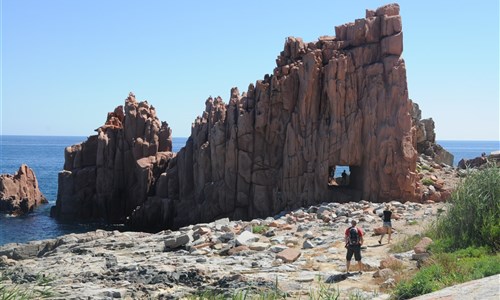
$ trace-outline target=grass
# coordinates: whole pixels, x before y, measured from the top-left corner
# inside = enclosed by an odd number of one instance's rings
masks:
[[[276,280],[274,288],[265,290],[260,289],[256,290],[251,287],[230,292],[217,291],[213,290],[207,291],[202,291],[194,295],[187,296],[187,299],[194,300],[225,300],[229,299],[234,300],[266,300],[289,299],[289,295],[278,288],[278,281]],[[337,285],[324,283],[324,279],[322,276],[318,276],[318,286],[310,289],[308,295],[300,296],[297,299],[322,300],[337,300],[341,299],[358,300],[368,300],[378,296],[378,291],[373,291],[371,295],[366,295],[362,292],[358,290],[352,291],[342,297],[340,290]]]
[[[428,250],[432,255],[424,263],[420,270],[413,276],[401,279],[393,291],[393,298],[398,299],[407,299],[438,290],[445,287],[493,275],[500,274],[500,255],[498,251],[500,247],[500,169],[494,166],[489,166],[488,168],[475,172],[469,172],[467,177],[461,182],[453,193],[447,209],[439,214],[435,224],[426,230],[425,236],[430,236],[434,241]],[[420,236],[414,236],[394,245],[392,250],[396,252],[403,252],[412,248],[415,242],[419,240]]]
[[[278,278],[276,278],[272,288],[257,288],[253,286],[250,286],[243,289],[237,289],[233,291],[215,290],[204,290],[200,291],[193,295],[188,296],[187,299],[194,300],[206,300],[224,300],[228,299],[235,300],[267,300],[286,299],[287,294],[279,289]]]
[[[22,287],[17,285],[6,285],[4,282],[8,280],[8,277],[3,274],[0,274],[0,300],[17,300],[40,299],[49,298],[55,296],[51,285],[53,281],[53,278],[41,274],[37,275],[36,282],[36,286],[28,289]]]
[[[256,225],[252,227],[252,232],[258,234],[262,234],[268,231],[269,229],[269,227],[264,225]]]
[[[410,279],[400,281],[393,292],[396,299],[409,299],[424,294],[439,290],[445,287],[493,275],[500,273],[500,255],[496,254],[492,256],[486,248],[480,248],[472,247],[467,249],[458,251],[453,253],[439,253],[434,255],[427,261],[425,266]],[[479,252],[480,255],[473,256],[463,255],[468,252]]]
[[[422,164],[418,164],[417,166],[417,170],[420,174],[423,171],[433,172],[435,170],[430,166]]]
[[[423,185],[430,186],[428,185],[433,185],[434,183],[434,181],[432,179],[428,178],[423,178],[421,181]]]
[[[415,234],[415,235],[408,236],[408,235],[404,237],[404,239],[398,241],[398,242],[391,244],[390,248],[390,252],[395,253],[401,253],[406,252],[412,250],[415,246],[422,238],[423,237],[419,234]]]
[[[480,171],[469,174],[453,193],[447,213],[443,217],[438,219],[435,229],[432,233],[441,243],[444,248],[443,250],[452,251],[466,248],[470,246],[486,246],[496,252],[500,250],[500,168],[490,167]]]
[[[250,289],[246,289],[242,290],[235,290],[232,294],[228,295],[222,292],[214,291],[203,291],[194,295],[189,296],[187,299],[196,300],[225,300],[229,299],[234,300],[242,300],[246,299],[251,300],[265,300],[286,299],[286,295],[281,293],[276,293],[273,291],[263,291],[257,292]]]

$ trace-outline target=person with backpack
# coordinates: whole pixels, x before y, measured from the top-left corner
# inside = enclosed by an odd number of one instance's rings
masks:
[[[357,262],[359,270],[359,274],[362,274],[361,250],[361,246],[363,243],[363,232],[360,228],[356,227],[356,221],[352,219],[350,227],[346,229],[345,234],[345,239],[347,251],[346,258],[346,273],[349,274],[350,264],[353,254]]]

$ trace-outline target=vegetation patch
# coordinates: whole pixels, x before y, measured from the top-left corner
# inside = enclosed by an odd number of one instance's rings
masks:
[[[51,285],[54,278],[43,275],[36,275],[36,282],[35,286],[29,289],[23,288],[17,285],[8,284],[9,280],[8,276],[0,272],[0,300],[18,300],[39,299],[43,299],[53,297],[54,295],[53,289]]]
[[[268,231],[269,229],[269,227],[264,225],[256,225],[252,227],[252,232],[258,234],[262,234]]]
[[[390,248],[390,252],[395,253],[401,253],[409,251],[414,249],[415,245],[423,238],[420,234],[414,234],[416,235],[406,236],[401,240],[393,244],[391,244]]]
[[[453,193],[446,211],[439,215],[437,220],[433,227],[427,229],[425,235],[433,238],[434,242],[429,249],[431,256],[413,277],[400,280],[393,291],[393,297],[397,299],[407,299],[438,290],[445,287],[493,275],[500,274],[500,255],[498,251],[500,247],[500,169],[493,166],[477,172],[470,172]],[[392,247],[392,251],[403,252],[416,244],[413,240],[406,239]]]
[[[421,180],[422,184],[423,184],[427,186],[434,184],[434,181],[432,179],[428,178],[424,178]]]

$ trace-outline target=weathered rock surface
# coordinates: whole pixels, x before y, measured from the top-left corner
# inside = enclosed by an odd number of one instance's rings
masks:
[[[424,154],[432,158],[434,162],[439,163],[444,163],[448,165],[453,166],[454,157],[451,153],[447,151],[440,145],[436,143],[435,124],[432,118],[425,119],[421,119],[421,111],[417,103],[413,103],[412,116],[413,122],[416,129],[416,137],[417,149],[418,153]]]
[[[495,275],[480,279],[467,282],[450,287],[445,288],[441,290],[420,296],[411,299],[414,300],[442,300],[446,299],[453,300],[465,299],[476,300],[498,300],[500,297],[500,290],[498,287],[500,280],[500,274]]]
[[[328,199],[339,201],[358,201],[362,199],[380,201],[396,199],[415,200],[421,198],[416,192],[416,166],[417,152],[414,146],[415,133],[410,113],[412,105],[408,98],[405,65],[402,59],[402,28],[398,5],[389,10],[381,9],[366,18],[336,27],[336,37],[323,37],[313,43],[305,43],[299,38],[288,38],[272,75],[267,75],[241,95],[237,89],[232,89],[228,106],[219,98],[208,98],[203,115],[195,121],[188,145],[178,153],[177,160],[191,168],[182,172],[179,167],[179,206],[190,207],[190,215],[176,216],[179,224],[187,224],[197,220],[208,220],[223,216],[245,219],[274,214],[284,209],[313,204]],[[328,175],[335,166],[350,166],[349,188],[333,188],[328,185]]]
[[[378,237],[374,235],[373,228],[380,226],[382,221],[378,213],[385,205],[362,201],[346,203],[323,203],[316,206],[304,207],[273,217],[248,221],[221,219],[212,222],[186,226],[177,231],[167,230],[155,233],[107,231],[99,230],[81,234],[70,234],[53,239],[20,244],[8,244],[0,247],[0,270],[4,286],[33,291],[47,289],[52,291],[52,299],[185,299],[188,295],[209,290],[234,295],[237,289],[276,291],[278,281],[278,290],[288,293],[287,299],[309,299],[308,295],[317,295],[331,279],[338,283],[329,288],[339,289],[343,298],[347,298],[351,295],[368,299],[389,299],[388,289],[395,279],[416,270],[418,261],[413,259],[414,251],[389,254],[389,244],[378,245]],[[429,204],[391,201],[400,218],[393,221],[395,242],[416,234],[445,207],[443,203]],[[349,226],[350,218],[355,218],[365,233],[364,244],[362,249],[364,273],[360,275],[345,276],[345,265],[344,230]],[[354,264],[353,271],[358,269]]]
[[[167,123],[159,121],[153,106],[149,105],[147,101],[137,102],[132,92],[125,101],[125,107],[119,106],[113,112],[109,113],[105,124],[97,129],[98,134],[90,137],[83,143],[65,148],[65,158],[64,171],[59,173],[57,202],[50,212],[52,216],[62,219],[72,220],[76,219],[95,220],[102,220],[112,223],[124,223],[126,217],[138,206],[143,205],[147,197],[153,193],[167,162],[174,156],[172,151],[171,131]]]
[[[4,174],[0,175],[0,211],[15,215],[20,215],[31,212],[38,205],[49,202],[40,191],[36,176],[33,170],[23,163],[14,175],[8,174]]]

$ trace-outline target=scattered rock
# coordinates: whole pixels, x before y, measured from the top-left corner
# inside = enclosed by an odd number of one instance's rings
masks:
[[[276,254],[276,258],[279,259],[283,260],[286,263],[290,263],[295,261],[300,257],[301,253],[299,250],[290,248],[288,248]]]
[[[422,253],[426,253],[428,248],[431,243],[432,245],[432,239],[428,238],[429,237],[424,237],[414,248],[415,253],[418,254]]]
[[[175,295],[175,299],[183,298],[197,291],[218,289],[230,293],[237,288],[272,288],[278,277],[280,289],[303,295],[323,282],[337,282],[344,291],[356,288],[379,290],[384,286],[391,286],[391,271],[386,268],[403,269],[413,265],[410,261],[413,251],[387,258],[387,246],[377,244],[378,237],[366,235],[363,250],[363,274],[354,273],[349,276],[337,272],[345,270],[345,250],[343,240],[347,217],[337,217],[327,224],[313,211],[324,213],[317,205],[286,212],[274,219],[243,221],[226,219],[184,227],[177,231],[166,230],[156,233],[107,231],[99,230],[81,234],[69,234],[56,239],[20,244],[11,244],[0,247],[0,269],[14,283],[28,289],[36,288],[38,275],[43,274],[53,277],[52,287],[59,295],[77,295],[84,298],[109,298],[114,295],[127,299],[155,298],[159,295]],[[394,241],[402,237],[398,233],[406,228],[413,234],[416,226],[407,225],[407,218],[418,221],[422,225],[437,214],[437,207],[443,207],[441,203],[428,204],[424,209],[415,210],[422,204],[407,202],[395,204],[402,215],[392,223],[399,229],[393,236]],[[348,216],[362,209],[370,212],[376,210],[379,203],[359,202],[321,204],[333,208],[341,208]],[[244,230],[262,224],[282,224],[273,228],[274,234],[271,238]],[[359,226],[365,228],[372,225],[369,221],[360,219]],[[357,264],[352,264],[353,273],[357,271]],[[380,279],[374,275],[387,280],[380,285]],[[237,246],[239,240],[248,244]],[[332,272],[336,275],[324,276]]]

